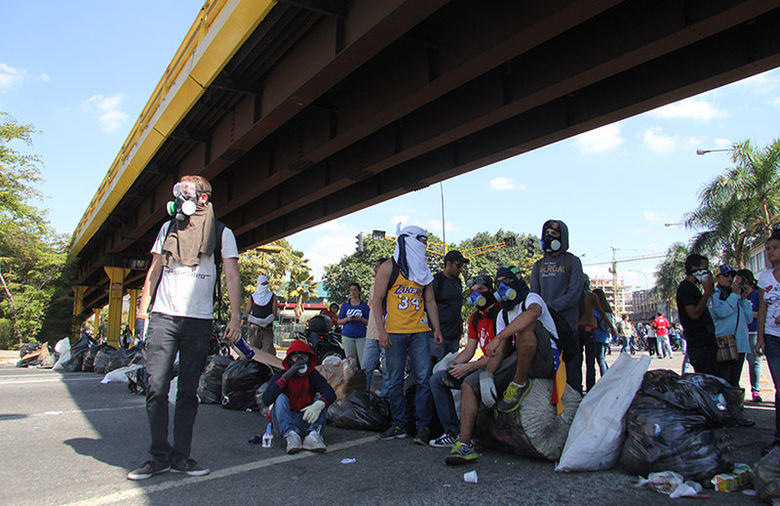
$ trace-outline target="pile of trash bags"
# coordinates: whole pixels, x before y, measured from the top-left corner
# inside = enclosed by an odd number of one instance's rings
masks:
[[[365,391],[352,391],[343,399],[337,401],[328,408],[328,424],[341,428],[362,430],[383,431],[389,427],[392,422],[392,418],[387,400],[373,392]]]
[[[675,471],[687,480],[704,481],[719,473],[728,471],[734,466],[729,457],[730,449],[726,435],[715,428],[741,420],[743,391],[714,376],[702,374],[691,374],[681,377],[670,370],[654,370],[646,373],[642,384],[627,413],[626,420],[627,435],[618,464],[627,472],[643,476],[659,471]]]
[[[221,404],[223,408],[237,410],[249,410],[257,408],[255,393],[261,385],[269,380],[273,373],[272,369],[268,366],[252,360],[235,360],[227,366],[222,376]]]
[[[229,365],[233,362],[232,358],[228,356],[213,355],[208,358],[207,364],[199,380],[198,391],[197,391],[201,404],[220,404],[222,401],[222,378],[225,371]]]

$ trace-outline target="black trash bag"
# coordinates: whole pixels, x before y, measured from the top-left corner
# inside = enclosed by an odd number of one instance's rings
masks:
[[[200,378],[197,393],[202,404],[220,404],[222,400],[222,379],[225,369],[233,362],[233,358],[217,355],[213,355],[208,358],[207,364]]]
[[[626,418],[626,438],[619,461],[620,466],[630,474],[646,476],[649,472],[664,471],[674,471],[691,480],[700,481],[707,480],[717,473],[728,471],[734,466],[729,457],[730,448],[727,442],[728,436],[711,429],[724,418],[709,397],[695,382],[680,382],[680,377],[671,371],[654,370],[648,372],[628,411]]]
[[[383,431],[389,427],[392,422],[392,418],[387,400],[372,392],[364,391],[352,391],[345,398],[334,403],[328,409],[328,423],[336,427],[361,430]]]
[[[699,387],[708,394],[708,400],[714,408],[718,410],[722,423],[732,424],[743,418],[744,398],[745,392],[743,388],[735,387],[722,378],[706,374],[697,373],[684,375],[677,383],[681,385],[691,384]]]
[[[133,365],[137,364],[144,363],[145,359],[144,352],[144,348],[142,342],[132,347],[127,349],[126,353],[128,360],[127,365]]]
[[[74,372],[82,370],[83,361],[89,352],[90,348],[95,344],[87,335],[83,335],[71,346],[70,353],[70,359],[67,361],[61,364],[64,370],[68,372]]]
[[[757,462],[753,468],[752,481],[755,489],[761,499],[768,502],[774,499],[780,498],[780,447],[776,447]]]
[[[142,395],[146,395],[148,382],[148,374],[145,367],[142,367],[125,373],[129,380],[128,387],[129,391],[133,394]]]
[[[30,343],[26,343],[19,348],[20,359],[29,354],[36,352],[40,350],[42,346],[42,342],[34,342]]]
[[[94,358],[94,372],[100,374],[104,374],[108,372],[108,366],[113,354],[117,349],[109,345],[105,344],[104,347],[97,352]]]
[[[255,401],[259,411],[262,417],[265,417],[269,415],[269,407],[264,404],[262,400],[262,396],[268,387],[270,382],[265,382],[256,390],[255,395]]]
[[[224,371],[222,379],[222,397],[221,404],[223,408],[239,410],[253,409],[257,407],[255,400],[255,393],[258,387],[270,379],[272,371],[269,366],[250,360],[233,360]]]
[[[106,367],[106,372],[112,371],[128,365],[130,361],[130,357],[128,355],[127,350],[121,348],[119,349],[115,349],[109,352],[109,358],[108,363]]]
[[[87,372],[94,372],[94,362],[97,354],[101,351],[111,347],[108,344],[104,343],[102,344],[97,344],[92,346],[82,362],[82,371]]]

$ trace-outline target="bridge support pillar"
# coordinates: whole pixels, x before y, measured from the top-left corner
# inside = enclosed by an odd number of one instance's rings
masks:
[[[123,286],[124,278],[130,269],[122,267],[108,266],[104,266],[104,269],[109,278],[109,307],[107,329],[107,342],[112,346],[119,347],[119,340],[121,328],[122,308],[122,300],[124,292]]]
[[[77,285],[72,287],[74,294],[73,317],[71,340],[73,342],[79,337],[81,322],[79,319],[83,309],[83,297],[88,287],[83,285]]]
[[[102,307],[95,308],[91,308],[94,314],[94,336],[97,340],[100,330],[101,317]]]
[[[127,289],[130,297],[129,304],[128,325],[132,332],[134,340],[137,340],[135,324],[138,299],[143,289]]]

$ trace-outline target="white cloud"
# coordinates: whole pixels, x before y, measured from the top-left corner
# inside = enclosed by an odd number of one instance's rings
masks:
[[[773,101],[774,105],[780,107],[780,97],[777,97],[773,99]]]
[[[574,138],[574,142],[578,149],[584,154],[590,154],[599,153],[611,150],[623,143],[623,138],[620,132],[620,126],[616,124],[601,127],[579,135]]]
[[[429,219],[422,222],[421,226],[430,232],[440,235],[442,223],[441,219]],[[451,222],[445,220],[446,231],[450,232],[454,232],[458,230],[458,227]]]
[[[776,69],[755,75],[734,83],[738,86],[744,87],[755,93],[768,93],[774,91],[780,84],[780,73]]]
[[[715,139],[714,140],[714,144],[716,148],[725,148],[730,147],[734,144],[728,139],[724,138],[717,138]]]
[[[115,94],[110,96],[106,96],[99,94],[95,94],[88,99],[81,103],[84,110],[98,113],[98,123],[100,130],[107,132],[112,132],[116,130],[126,123],[129,118],[128,114],[121,110],[121,105],[124,100],[124,96],[120,94]]]
[[[399,222],[403,226],[409,224],[411,219],[410,215],[394,215],[389,219],[389,224],[392,225],[392,233],[395,234],[395,227]]]
[[[0,91],[9,90],[19,85],[28,75],[27,71],[23,69],[18,69],[7,64],[0,62]]]
[[[503,177],[502,176],[494,178],[489,181],[489,186],[491,190],[501,191],[508,190],[525,190],[527,186],[520,184],[516,183],[515,178]]]
[[[723,118],[729,115],[726,111],[718,108],[711,102],[697,98],[688,98],[677,102],[666,105],[652,111],[653,116],[665,119],[690,119],[705,122],[714,119]]]
[[[659,223],[662,219],[662,218],[658,213],[651,211],[647,210],[643,212],[643,218],[647,221],[651,223]]]
[[[324,233],[314,241],[304,252],[305,258],[309,259],[309,265],[312,269],[312,273],[315,280],[321,280],[325,266],[338,262],[344,256],[353,253],[356,248],[356,237],[359,231],[341,222],[337,219],[321,224],[311,230]]]
[[[645,130],[641,133],[641,138],[643,142],[651,151],[662,154],[671,154],[679,148],[688,148],[692,149],[701,144],[701,139],[694,137],[683,137],[664,134],[662,127],[652,127]]]

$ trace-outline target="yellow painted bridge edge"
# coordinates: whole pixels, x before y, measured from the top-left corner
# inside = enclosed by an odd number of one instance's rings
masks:
[[[231,58],[266,16],[278,0],[206,0],[197,17],[145,106],[73,233],[70,250],[71,255],[77,255],[108,217],[133,182],[152,158],[167,137],[191,109]]]

